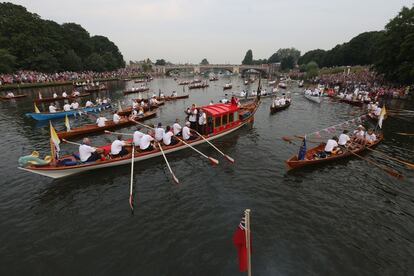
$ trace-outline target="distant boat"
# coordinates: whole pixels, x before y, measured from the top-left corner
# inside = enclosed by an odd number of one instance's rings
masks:
[[[287,86],[285,82],[279,82],[278,86],[283,89],[286,89],[287,87]]]
[[[270,85],[274,85],[276,82],[276,80],[272,81],[268,81],[269,86]]]
[[[232,89],[232,83],[228,83],[224,85],[223,90]]]
[[[301,80],[298,85],[300,88],[304,86],[304,82],[305,81]]]

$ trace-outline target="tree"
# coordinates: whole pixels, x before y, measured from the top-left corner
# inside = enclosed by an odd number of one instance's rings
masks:
[[[319,68],[317,63],[313,61],[310,61],[306,66],[306,74],[307,78],[312,78],[318,75]]]
[[[253,63],[253,54],[251,49],[249,49],[246,53],[246,54],[242,62],[243,65],[252,65]]]
[[[8,50],[4,49],[0,49],[0,73],[11,73],[15,69],[16,61],[16,57],[10,54]]]
[[[163,59],[157,59],[155,63],[155,65],[160,66],[165,66],[166,65],[166,61]]]
[[[49,73],[56,72],[59,68],[60,67],[58,62],[56,58],[51,54],[47,52],[44,52],[34,56],[28,60],[29,65],[27,69],[36,70]]]
[[[285,57],[281,60],[281,70],[286,70],[293,69],[295,65],[295,60],[294,56],[290,55],[289,55]]]
[[[62,57],[61,62],[61,67],[65,69],[64,70],[74,71],[78,71],[82,70],[82,63],[81,58],[77,55],[73,49],[68,50],[70,51],[65,52],[67,53]]]
[[[98,54],[96,53],[92,53],[91,55],[86,58],[84,62],[85,66],[84,65],[85,69],[89,70],[96,71],[100,72],[105,71],[105,62],[103,58]]]
[[[205,58],[201,61],[200,65],[208,65],[209,63],[207,59]]]
[[[117,59],[115,57],[112,52],[106,52],[101,55],[101,56],[104,62],[105,70],[107,71],[111,71],[116,69],[119,68]]]
[[[142,70],[145,72],[150,72],[152,69],[152,64],[150,63],[143,63],[142,66]]]

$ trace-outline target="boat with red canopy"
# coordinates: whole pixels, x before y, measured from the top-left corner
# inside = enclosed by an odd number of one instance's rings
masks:
[[[139,151],[134,152],[134,162],[140,161],[170,153],[187,148],[189,145],[194,146],[205,143],[208,141],[214,140],[229,134],[237,130],[247,124],[253,121],[254,115],[260,104],[260,99],[255,100],[240,106],[232,104],[217,104],[200,107],[207,115],[207,120],[206,133],[202,137],[198,137],[194,140],[189,140],[185,144],[181,142],[172,146],[162,146],[162,152],[157,146],[151,151]],[[105,159],[92,162],[81,162],[72,155],[61,156],[58,160],[54,160],[48,164],[39,166],[29,163],[18,168],[33,173],[53,178],[60,178],[92,170],[129,164],[132,156],[131,149],[128,149],[130,153],[122,157],[111,157],[109,153],[110,152],[111,144],[99,147],[104,153]]]

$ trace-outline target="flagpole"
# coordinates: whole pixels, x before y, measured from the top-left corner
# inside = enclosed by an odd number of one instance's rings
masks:
[[[250,209],[246,209],[245,212],[246,231],[246,243],[247,255],[248,271],[248,276],[250,276],[252,275],[251,268],[251,250],[250,245],[251,247],[250,236]]]

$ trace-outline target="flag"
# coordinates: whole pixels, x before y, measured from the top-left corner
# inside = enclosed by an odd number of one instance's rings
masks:
[[[118,111],[121,112],[122,111],[122,107],[120,102],[118,99]]]
[[[381,110],[381,111],[378,122],[378,125],[381,129],[382,127],[382,123],[385,118],[387,113],[386,110],[385,105],[384,105]]]
[[[247,241],[246,243],[247,238],[247,234],[246,221],[245,223],[246,218],[244,217],[243,217],[234,234],[233,235],[233,243],[237,250],[239,263],[239,268],[240,272],[246,272],[248,269],[248,260]],[[251,253],[251,236],[249,237],[250,241],[250,255]]]
[[[67,115],[65,117],[65,126],[68,132],[69,131],[71,130],[70,123],[70,122]]]
[[[298,156],[298,160],[304,160],[306,155],[306,135],[303,140],[303,144],[301,146],[299,150]]]
[[[40,112],[37,106],[36,107],[36,103],[34,103],[34,109],[35,113],[40,113]]]
[[[53,143],[54,147],[54,151],[52,148],[52,152],[56,153],[52,155],[55,157],[58,157],[58,154],[60,150],[60,145],[59,147],[60,141],[60,140],[51,122],[49,120],[50,126],[50,131],[51,139],[51,143]]]

